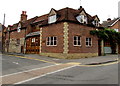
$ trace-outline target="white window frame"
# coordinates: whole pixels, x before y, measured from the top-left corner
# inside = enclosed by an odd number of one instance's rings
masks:
[[[50,36],[52,37],[48,37],[46,39],[46,46],[57,46],[57,38],[58,37],[54,36]],[[53,40],[51,40],[52,38],[53,37]],[[55,40],[56,41],[56,44],[55,44]],[[55,37],[56,37],[56,40],[55,39]],[[48,39],[48,38],[49,38],[49,42]],[[54,44],[51,44],[52,43]]]
[[[74,36],[73,39],[73,46],[79,46],[81,46],[81,36]],[[74,45],[75,40],[76,42],[78,44],[75,45],[75,43]],[[80,40],[78,40],[78,37],[80,37]],[[76,40],[75,39],[74,41],[74,37],[76,37]],[[80,45],[78,43],[79,41],[80,43]]]
[[[21,29],[21,24],[19,24],[17,28],[17,32],[20,32],[21,31],[20,27]]]
[[[92,45],[92,38],[88,37],[87,36],[85,43],[86,47],[91,47]],[[91,42],[90,41],[89,39],[91,39]],[[87,44],[88,41],[88,46]],[[89,44],[91,43],[91,45]],[[87,39],[88,39],[88,40],[87,41]]]
[[[75,18],[81,23],[85,23],[85,21],[87,25],[87,16],[83,15],[80,15]]]
[[[33,44],[35,42],[35,38],[32,38],[31,41]]]
[[[95,20],[94,19],[93,23],[95,26],[99,26],[99,21]]]
[[[51,15],[53,16],[49,16],[48,19],[48,23],[50,24],[56,22],[57,18],[57,16],[55,15]]]

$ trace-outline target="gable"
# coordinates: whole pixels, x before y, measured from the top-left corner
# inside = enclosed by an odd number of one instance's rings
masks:
[[[82,15],[87,16],[84,10],[82,11],[81,11],[80,15]]]
[[[97,18],[96,16],[94,20],[99,21],[98,17]]]
[[[52,8],[49,14],[49,16],[52,16],[57,14],[56,11]]]

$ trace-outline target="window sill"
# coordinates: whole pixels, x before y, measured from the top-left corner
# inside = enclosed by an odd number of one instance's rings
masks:
[[[83,47],[80,45],[72,45],[75,47]]]

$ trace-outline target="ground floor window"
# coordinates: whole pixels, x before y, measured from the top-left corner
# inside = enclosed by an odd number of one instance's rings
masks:
[[[74,36],[73,42],[74,40],[74,46],[81,46],[81,37],[79,36]]]
[[[92,39],[90,38],[86,38],[86,46],[92,46]]]
[[[47,37],[46,42],[47,46],[57,46],[57,37]]]

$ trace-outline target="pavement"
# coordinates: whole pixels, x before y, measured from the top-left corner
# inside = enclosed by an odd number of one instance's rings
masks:
[[[87,58],[73,59],[60,59],[52,57],[41,56],[37,54],[29,54],[15,53],[5,53],[9,55],[21,56],[19,57],[24,57],[36,60],[39,60],[50,63],[50,62],[53,63],[79,63],[83,65],[93,65],[102,64],[106,63],[115,62],[119,60],[118,57],[119,59],[120,55],[116,54],[109,54],[104,56],[100,56]]]

